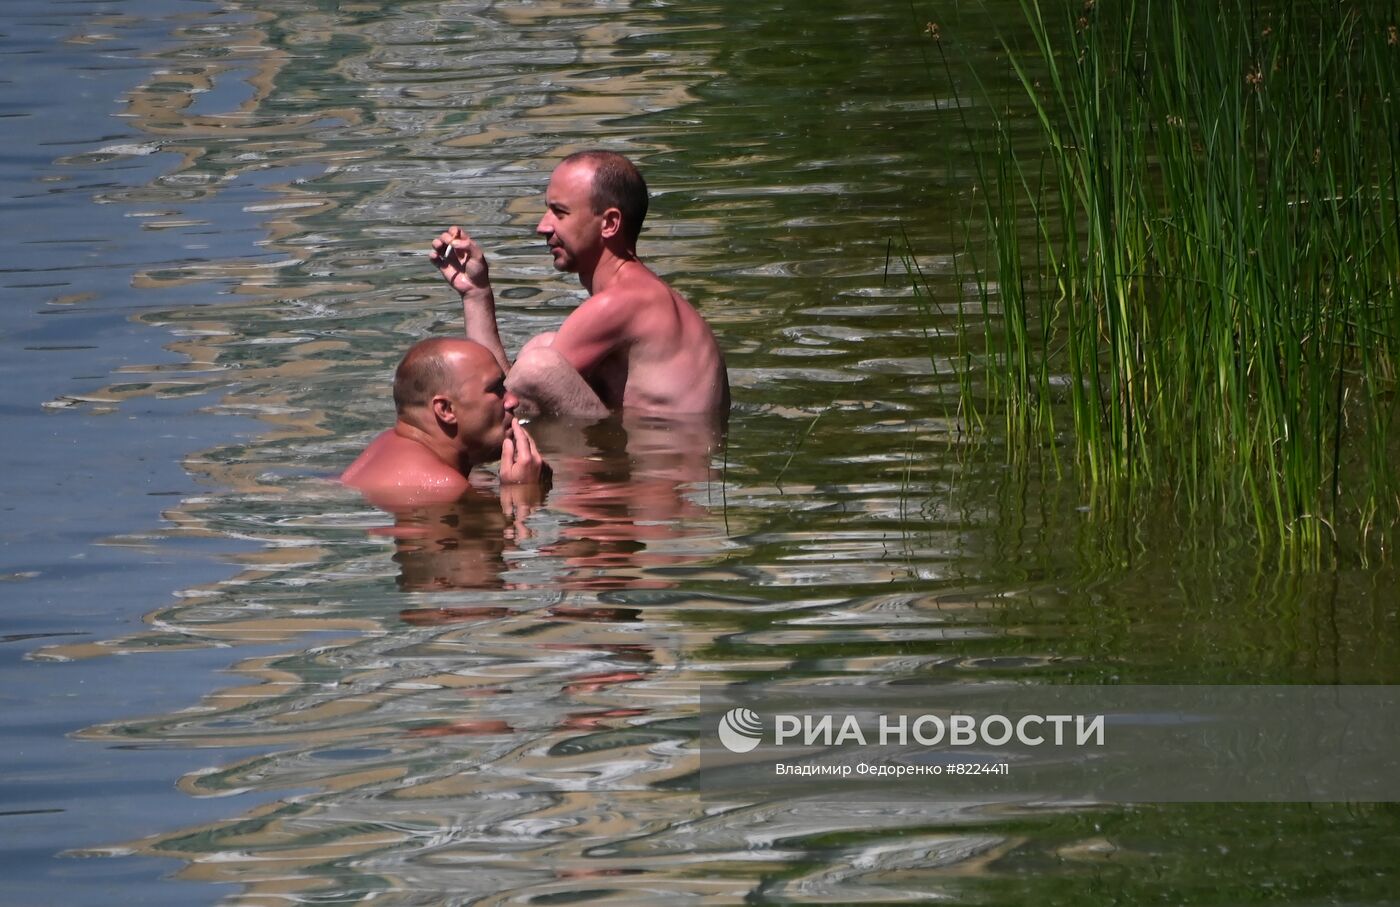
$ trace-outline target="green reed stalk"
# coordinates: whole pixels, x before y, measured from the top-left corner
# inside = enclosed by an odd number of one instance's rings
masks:
[[[1396,365],[1400,349],[1400,55],[1396,3],[1331,0],[1195,3],[1101,0],[1049,22],[1038,0],[1020,0],[1035,50],[1025,56],[1006,50],[1042,141],[1032,150],[1012,144],[1010,123],[999,118],[994,166],[980,169],[988,277],[977,282],[983,316],[1001,323],[984,334],[988,399],[976,399],[964,380],[964,410],[1001,409],[1008,441],[1054,441],[1056,385],[1062,386],[1081,474],[1096,487],[1174,490],[1187,501],[1246,513],[1260,534],[1315,562],[1345,527],[1375,548],[1387,546],[1400,511],[1395,454]]]

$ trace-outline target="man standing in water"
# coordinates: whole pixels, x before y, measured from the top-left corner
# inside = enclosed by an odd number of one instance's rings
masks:
[[[613,152],[587,151],[568,156],[552,173],[545,198],[546,212],[535,230],[549,245],[556,270],[576,273],[590,297],[566,318],[558,332],[542,333],[526,343],[512,366],[500,341],[486,257],[476,242],[455,225],[432,242],[431,259],[462,299],[467,337],[489,349],[507,375],[506,385],[528,411],[599,418],[618,408],[661,415],[727,413],[730,392],[723,358],[710,327],[691,305],[637,259],[636,244],[648,206],[647,188],[641,175],[628,159]]]
[[[458,499],[471,488],[468,475],[472,467],[500,458],[500,483],[504,486],[537,484],[550,474],[529,433],[513,417],[518,401],[505,387],[504,373],[491,352],[479,344],[458,338],[431,338],[413,345],[396,369],[393,391],[397,417],[394,427],[380,434],[341,476],[341,481],[360,490],[374,505],[393,510]]]

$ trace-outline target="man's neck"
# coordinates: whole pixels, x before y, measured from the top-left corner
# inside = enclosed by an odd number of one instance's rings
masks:
[[[471,465],[457,449],[445,438],[438,437],[401,418],[395,422],[394,431],[398,437],[419,445],[444,464],[466,476]]]
[[[580,271],[580,280],[586,291],[591,295],[599,294],[615,283],[626,265],[639,260],[634,252],[629,250],[616,251],[605,247],[599,259],[590,269]]]

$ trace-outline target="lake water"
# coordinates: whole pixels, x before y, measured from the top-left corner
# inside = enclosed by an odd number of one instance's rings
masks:
[[[876,903],[1394,903],[1400,814],[1393,805],[1142,805],[952,800],[853,809],[836,797],[731,797],[690,784],[699,698],[732,687],[818,697],[829,683],[967,682],[1389,684],[1400,678],[1396,575],[1384,566],[1294,576],[1255,556],[1232,525],[1183,528],[1169,500],[1113,514],[1051,469],[1008,467],[996,434],[973,444],[957,420],[956,240],[971,202],[973,161],[952,86],[926,66],[928,18],[994,89],[1006,81],[989,21],[1009,22],[1007,4],[929,11],[904,3],[447,2],[382,4],[190,0],[48,3],[14,0],[3,10],[4,222],[4,552],[0,638],[0,904]],[[728,355],[735,406],[726,435],[683,424],[536,425],[560,476],[548,498],[512,519],[489,492],[440,511],[389,518],[329,481],[393,415],[387,385],[398,355],[418,337],[460,330],[460,307],[424,257],[435,231],[461,223],[489,250],[506,346],[558,324],[581,295],[532,234],[550,167],[567,152],[601,145],[637,158],[654,194],[641,254],[707,315]],[[940,310],[923,315],[898,256],[915,250]]]

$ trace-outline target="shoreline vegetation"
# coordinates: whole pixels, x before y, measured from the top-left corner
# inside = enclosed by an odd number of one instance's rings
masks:
[[[1028,42],[1001,41],[1013,73],[1007,97],[999,97],[973,72],[979,102],[958,106],[964,130],[973,141],[971,117],[989,115],[996,148],[981,158],[958,261],[959,425],[976,436],[1004,432],[1010,457],[1026,460],[1046,451],[1059,469],[1063,450],[1094,501],[1115,510],[1142,495],[1176,497],[1192,522],[1212,524],[1225,513],[1251,526],[1259,544],[1303,565],[1389,558],[1400,518],[1395,376],[1400,357],[1400,129],[1396,114],[1400,53],[1396,4],[1319,0],[1174,4],[1115,0],[1062,5],[1020,0]],[[944,46],[946,29],[927,24],[929,75],[956,85],[957,51]],[[910,251],[911,274],[926,317],[937,304]]]

